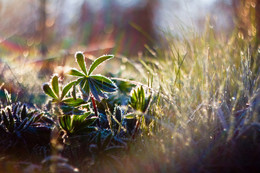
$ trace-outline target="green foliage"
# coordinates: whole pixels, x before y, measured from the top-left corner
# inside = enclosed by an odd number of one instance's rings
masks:
[[[48,96],[52,97],[53,101],[54,102],[60,104],[64,103],[65,104],[69,106],[76,107],[80,105],[85,104],[84,100],[83,100],[79,98],[65,98],[65,97],[69,91],[76,83],[76,81],[69,82],[68,84],[63,87],[60,95],[60,88],[58,80],[58,76],[56,75],[54,75],[50,83],[52,83],[51,84],[51,88],[49,83],[47,83],[43,84],[43,90]]]
[[[7,90],[2,88],[1,86],[0,88],[0,104],[1,106],[5,106],[12,103],[12,100],[11,95]]]
[[[214,27],[209,27],[202,37],[194,34],[192,38],[185,38],[179,39],[174,36],[166,38],[169,40],[167,50],[155,50],[150,49],[155,57],[143,57],[141,63],[131,60],[127,60],[128,64],[124,64],[122,75],[144,83],[132,81],[124,82],[99,75],[93,75],[94,70],[103,62],[112,58],[114,56],[106,55],[99,58],[87,69],[83,53],[76,53],[76,59],[80,70],[72,69],[69,74],[78,78],[62,88],[59,84],[58,76],[54,76],[50,83],[42,85],[44,92],[52,98],[53,107],[57,107],[69,110],[77,108],[78,112],[64,111],[57,118],[55,123],[58,127],[58,134],[64,134],[63,139],[70,139],[70,143],[55,138],[55,130],[51,129],[52,120],[44,119],[44,115],[40,112],[31,113],[22,106],[18,108],[12,105],[2,109],[0,119],[0,153],[10,150],[17,153],[17,148],[27,148],[29,152],[34,146],[48,144],[50,132],[54,136],[52,140],[57,143],[57,153],[62,156],[69,155],[70,162],[82,168],[87,167],[84,172],[143,172],[144,168],[151,168],[153,172],[210,172],[214,171],[235,172],[243,171],[259,172],[260,149],[259,116],[260,94],[259,43],[254,42],[257,38],[244,39],[241,33],[234,32],[232,36],[224,39],[220,34],[214,32]],[[99,113],[94,115],[88,104],[89,96],[100,102],[104,98],[95,111]],[[47,159],[47,162],[53,162],[57,169],[66,164],[61,158]],[[12,102],[12,97],[6,92],[1,92],[5,99],[1,104],[1,108]],[[122,151],[126,152],[119,163],[116,155]],[[146,92],[146,87],[151,91],[152,95]],[[133,86],[140,85],[129,93]],[[105,160],[109,163],[102,167]],[[123,169],[118,168],[120,164],[123,164]],[[91,104],[95,108],[95,100]],[[44,110],[53,116],[49,110]],[[6,157],[1,155],[1,160]],[[253,38],[254,32],[250,32]],[[90,165],[96,165],[94,169]],[[130,63],[131,69],[127,68]],[[80,91],[82,97],[78,96]],[[113,159],[117,164],[111,162]],[[104,171],[95,168],[105,169]],[[144,87],[147,82],[148,86]],[[88,159],[92,156],[92,160]]]
[[[76,84],[79,84],[80,89],[84,101],[88,101],[90,96],[93,96],[99,103],[101,100],[101,98],[108,98],[106,92],[114,92],[117,90],[117,86],[108,78],[104,76],[100,75],[91,75],[94,70],[103,62],[109,59],[113,58],[113,55],[105,55],[98,58],[92,63],[90,67],[88,73],[87,71],[83,53],[79,52],[78,51],[75,55],[76,59],[77,62],[82,71],[78,71],[77,69],[71,69],[69,73],[70,75],[78,77]]]
[[[104,55],[98,58],[92,63],[88,72],[88,75],[92,75],[90,74],[103,62],[114,57],[113,55]]]
[[[65,131],[65,135],[68,137],[80,135],[83,135],[97,130],[97,128],[91,125],[96,121],[97,117],[89,117],[91,113],[89,112],[86,113],[82,115],[65,115],[61,117],[59,117],[59,124],[61,128],[61,129]]]
[[[130,100],[130,103],[129,103],[132,108],[137,111],[141,111],[141,112],[145,113],[148,108],[149,104],[151,100],[151,95],[147,96],[146,97],[145,92],[142,86],[140,87],[139,87],[133,90],[132,93]]]
[[[36,145],[48,145],[50,139],[50,135],[52,128],[53,120],[42,113],[36,110],[29,111],[25,104],[16,103],[6,107],[5,109],[1,109],[0,118],[0,147],[1,151],[10,150],[10,149],[19,147],[28,149]]]
[[[94,160],[95,164],[95,166],[97,166],[104,161],[109,162],[113,161],[118,162],[118,158],[115,156],[126,148],[125,147],[121,145],[112,145],[112,141],[114,137],[112,133],[104,134],[103,136],[102,132],[98,132],[95,139],[95,144],[92,144],[90,147],[90,151]]]

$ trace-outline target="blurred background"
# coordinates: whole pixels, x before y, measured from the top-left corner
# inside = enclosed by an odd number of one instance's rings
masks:
[[[157,46],[163,42],[162,35],[167,32],[175,36],[180,36],[191,29],[199,34],[202,33],[205,27],[205,23],[209,18],[209,23],[216,32],[223,32],[228,35],[233,31],[234,26],[238,26],[244,37],[250,36],[254,32],[259,31],[259,1],[255,0],[126,0],[122,1],[118,0],[99,0],[97,1],[84,0],[0,0],[0,51],[7,54],[16,52],[25,56],[34,55],[33,51],[38,51],[43,58],[50,54],[54,54],[62,50],[71,51],[80,49],[94,55],[99,55],[103,53],[109,53],[122,54],[127,56],[132,55],[137,55],[144,51],[149,47]],[[255,17],[258,28],[250,28],[251,17]],[[252,13],[252,8],[255,9]]]
[[[93,59],[104,54],[114,54],[118,57],[126,57],[130,59],[142,58],[146,56],[154,56],[153,52],[166,49],[167,52],[168,40],[184,39],[200,39],[205,32],[209,28],[214,31],[214,37],[226,39],[235,32],[240,37],[244,39],[250,39],[257,35],[259,41],[260,11],[260,1],[254,0],[123,0],[44,0],[0,0],[0,89],[3,84],[5,89],[12,93],[16,93],[27,102],[34,103],[41,103],[43,99],[41,97],[45,98],[41,88],[42,83],[48,81],[53,73],[58,73],[62,78],[68,67],[75,66],[73,55],[77,51],[83,51],[87,57],[86,62],[89,66]],[[116,58],[105,65],[106,68],[98,68],[105,74],[107,68],[109,72],[116,74],[124,67],[120,58]]]

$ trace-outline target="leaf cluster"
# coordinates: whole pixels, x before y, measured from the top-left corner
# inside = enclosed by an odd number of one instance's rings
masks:
[[[23,147],[27,147],[42,143],[42,144],[46,145],[49,143],[51,130],[54,122],[51,118],[36,110],[29,111],[25,104],[17,103],[13,103],[12,105],[8,106],[4,109],[1,109],[0,116],[0,140],[1,138],[0,146],[3,150],[7,150],[13,147],[20,146],[18,145],[22,143],[27,145],[22,145]]]
[[[80,135],[86,134],[93,131],[96,131],[97,129],[96,127],[92,126],[95,121],[96,121],[97,117],[90,117],[90,112],[89,112],[82,115],[65,115],[59,118],[59,124],[62,130],[64,130],[67,136],[71,136]]]
[[[91,96],[92,96],[99,102],[100,102],[102,98],[108,98],[106,92],[114,92],[117,90],[117,86],[108,78],[104,76],[100,75],[92,75],[92,73],[101,63],[114,57],[113,55],[104,55],[96,59],[90,66],[88,71],[87,72],[86,64],[84,58],[84,54],[81,52],[77,52],[75,55],[76,60],[81,70],[73,69],[69,72],[70,75],[78,77],[77,82],[77,84],[79,84],[82,94],[84,101],[88,101],[90,97]]]
[[[137,88],[133,90],[132,91],[131,97],[130,99],[130,103],[129,103],[132,108],[137,111],[142,111],[140,112],[145,113],[151,100],[151,95],[147,96],[146,97],[145,92],[142,86]]]

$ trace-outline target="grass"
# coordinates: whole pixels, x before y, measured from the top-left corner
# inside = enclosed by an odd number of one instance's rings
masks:
[[[86,160],[76,165],[83,172],[148,172],[256,172],[260,170],[258,163],[260,156],[260,138],[259,134],[260,122],[260,50],[256,36],[249,38],[242,38],[240,32],[234,31],[228,38],[216,33],[209,26],[202,36],[194,34],[190,37],[177,38],[173,36],[167,35],[167,49],[157,49],[153,51],[149,48],[149,55],[143,55],[139,61],[117,55],[115,60],[111,61],[106,67],[116,67],[119,61],[121,65],[117,69],[117,78],[127,81],[136,85],[141,85],[155,98],[151,101],[149,110],[144,113],[146,124],[140,125],[141,132],[136,139],[130,142],[126,153],[121,155],[119,161],[113,164],[104,162],[95,167],[85,164]],[[35,100],[25,100],[32,103],[39,99],[38,103],[40,107],[44,99],[40,99],[42,79],[37,78],[37,69],[25,63],[23,67],[19,67],[15,61],[11,61],[17,68],[11,66],[10,70],[3,73],[5,79],[15,78],[20,84],[14,83],[17,87],[23,86],[27,92],[23,96],[33,93]],[[15,168],[10,168],[13,162],[2,162],[0,167],[18,172]],[[60,59],[53,62],[60,65]],[[71,64],[70,60],[63,65]],[[32,67],[24,70],[24,66]],[[4,155],[0,160],[6,160]],[[28,162],[29,167],[34,165]],[[30,73],[32,68],[35,73]],[[28,79],[32,77],[34,82]]]
[[[124,165],[120,172],[130,172],[134,171],[142,172],[146,171],[153,172],[253,172],[260,170],[258,164],[260,148],[259,147],[259,115],[260,79],[259,75],[260,71],[260,61],[259,48],[256,41],[253,38],[251,41],[241,38],[236,30],[229,38],[223,38],[215,33],[210,27],[202,36],[198,36],[191,38],[181,39],[169,38],[168,51],[157,51],[155,57],[146,57],[140,61],[142,62],[134,65],[143,73],[138,76],[147,75],[142,79],[135,79],[145,83],[150,79],[150,84],[154,95],[158,95],[160,98],[156,103],[152,103],[151,110],[146,116],[155,120],[158,124],[154,131],[142,135],[139,139],[139,144],[134,144],[130,148],[130,156],[128,155],[123,159]],[[126,69],[124,73],[129,73]]]

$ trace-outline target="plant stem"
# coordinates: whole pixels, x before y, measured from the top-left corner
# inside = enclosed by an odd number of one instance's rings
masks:
[[[136,124],[135,130],[132,136],[133,141],[134,140],[140,125],[140,121],[141,121],[138,117]]]
[[[99,119],[98,114],[98,113],[95,101],[93,97],[91,95],[91,99],[94,110],[96,118],[97,116],[98,118],[97,119],[97,124],[99,127],[99,120],[98,117]]]

